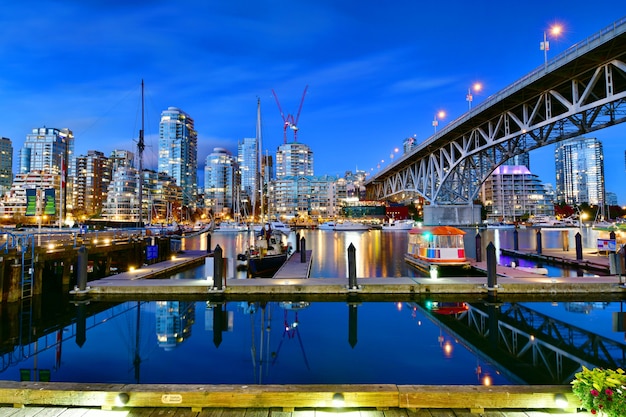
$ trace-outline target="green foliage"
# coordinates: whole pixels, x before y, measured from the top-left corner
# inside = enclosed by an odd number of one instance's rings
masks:
[[[581,400],[581,407],[587,410],[593,414],[602,414],[608,417],[621,417],[626,416],[626,376],[624,371],[619,368],[615,371],[598,368],[591,370],[583,366],[582,371],[575,374],[575,379],[571,382],[573,393]]]

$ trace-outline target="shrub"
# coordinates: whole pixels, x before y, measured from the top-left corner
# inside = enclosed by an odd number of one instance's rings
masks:
[[[571,382],[573,393],[581,400],[581,407],[594,414],[604,415],[608,417],[622,417],[626,416],[626,377],[625,373],[622,369],[610,370],[599,368],[595,368],[591,370],[583,366],[581,371],[575,374],[575,379]]]

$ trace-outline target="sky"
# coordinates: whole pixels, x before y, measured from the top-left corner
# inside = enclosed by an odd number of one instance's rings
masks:
[[[612,0],[580,1],[470,1],[424,2],[416,0],[373,1],[317,0],[286,1],[278,0],[131,0],[26,0],[2,4],[0,20],[0,135],[13,141],[15,166],[25,139],[34,127],[70,128],[74,133],[77,156],[94,149],[108,154],[115,149],[135,150],[141,122],[141,80],[145,82],[145,168],[156,169],[160,112],[174,105],[193,117],[198,135],[198,164],[202,168],[207,155],[219,146],[235,154],[239,140],[256,135],[257,98],[261,101],[263,149],[272,156],[283,142],[283,120],[273,93],[277,96],[284,115],[299,115],[297,140],[313,149],[315,175],[342,175],[347,171],[364,170],[372,174],[390,162],[392,153],[410,135],[424,141],[434,133],[432,122],[437,111],[447,112],[438,128],[468,111],[467,89],[478,81],[484,88],[474,95],[474,106],[543,64],[544,56],[539,47],[545,31],[558,22],[564,33],[550,40],[549,58],[626,16],[626,4]],[[618,204],[626,204],[625,168],[626,124],[593,133],[604,144],[606,189],[618,194]],[[544,182],[555,184],[553,144],[531,153],[531,170]]]

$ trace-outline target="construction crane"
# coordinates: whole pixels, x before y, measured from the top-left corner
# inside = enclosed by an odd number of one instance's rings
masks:
[[[290,129],[294,132],[294,142],[297,142],[298,122],[302,108],[305,96],[308,89],[308,84],[304,89],[297,114],[295,118],[292,114],[285,115],[282,109],[278,98],[273,88],[272,91],[282,118],[283,120],[283,135],[284,143],[287,144],[287,130]]]

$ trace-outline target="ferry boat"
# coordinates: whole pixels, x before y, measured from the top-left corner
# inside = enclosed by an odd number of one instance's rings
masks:
[[[409,231],[408,248],[405,257],[405,261],[417,268],[421,270],[430,272],[431,276],[436,275],[439,269],[470,269],[470,264],[466,258],[463,238],[465,232],[457,228],[449,226],[435,226],[431,227],[418,227],[414,228]]]

